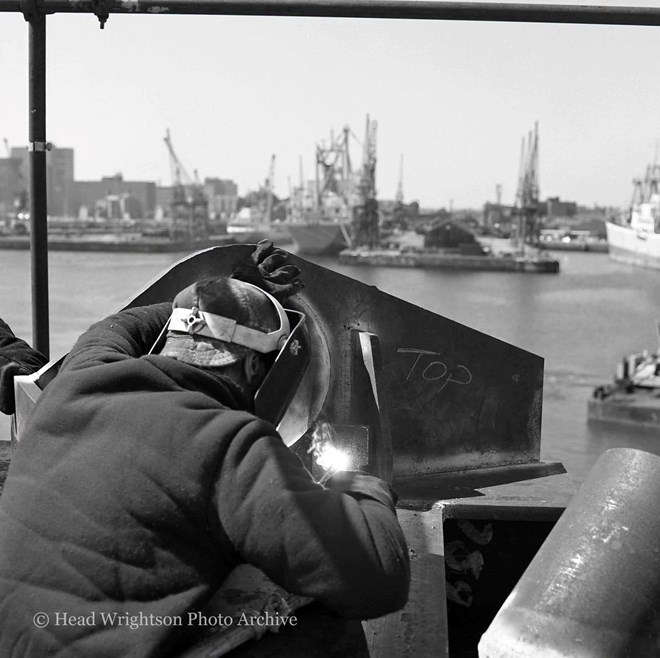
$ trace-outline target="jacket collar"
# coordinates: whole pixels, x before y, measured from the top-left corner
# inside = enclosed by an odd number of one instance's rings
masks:
[[[183,389],[200,392],[207,395],[216,401],[232,409],[254,412],[254,400],[247,395],[236,383],[224,376],[220,372],[216,373],[165,356],[155,355],[146,355],[140,358],[146,359],[178,384]]]

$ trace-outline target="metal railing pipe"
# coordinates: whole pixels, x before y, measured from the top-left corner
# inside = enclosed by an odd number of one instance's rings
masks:
[[[32,302],[32,326],[34,347],[47,356],[49,355],[48,261],[47,226],[46,111],[46,16],[33,15],[30,19],[29,34],[29,148],[30,180],[30,227]]]
[[[91,0],[31,0],[39,12],[98,13],[102,7],[103,14],[169,14],[295,16],[379,18],[557,23],[660,26],[660,8],[654,7],[601,6],[470,2],[437,2],[426,0],[176,0],[105,0],[101,3]],[[0,11],[22,11],[25,0],[0,0]]]

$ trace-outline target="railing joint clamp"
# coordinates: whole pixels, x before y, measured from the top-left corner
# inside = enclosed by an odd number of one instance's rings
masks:
[[[94,13],[97,17],[99,21],[101,29],[104,29],[105,24],[109,17],[109,10],[106,4],[105,0],[92,0],[92,9]]]
[[[48,142],[36,141],[30,142],[27,147],[27,150],[33,152],[40,152],[51,151],[53,147],[52,143]]]
[[[26,21],[31,23],[32,22],[40,21],[44,18],[44,14],[39,12],[37,5],[37,0],[20,0],[20,4],[21,10]]]

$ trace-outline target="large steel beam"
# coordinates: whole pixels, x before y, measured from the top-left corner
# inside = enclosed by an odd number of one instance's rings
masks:
[[[363,424],[356,416],[356,401],[365,399],[366,386],[356,391],[354,330],[378,335],[380,358],[378,400],[389,414],[389,434],[392,442],[394,478],[399,478],[516,464],[539,462],[543,373],[543,358],[382,292],[377,289],[291,255],[288,262],[301,267],[306,288],[291,300],[292,307],[307,314],[312,346],[312,360],[304,382],[311,398],[299,410],[304,431],[313,419],[324,418],[334,425]],[[248,245],[230,245],[201,251],[179,261],[130,300],[129,307],[172,300],[181,288],[203,278],[229,275],[254,249]],[[55,376],[58,365],[52,362],[37,378],[41,388]]]
[[[660,22],[660,8],[653,7],[599,6],[571,5],[459,2],[436,2],[425,0],[176,0],[105,0],[101,3],[93,0],[33,0],[40,13],[93,13],[101,10],[110,14],[196,14],[340,17],[489,21],[658,26]],[[25,0],[0,0],[0,11],[22,11]]]
[[[364,399],[363,392],[355,391],[355,351],[352,338],[353,329],[374,334],[379,337],[382,394],[389,416],[389,429],[394,453],[394,478],[514,464],[538,462],[540,454],[541,409],[544,359],[344,276],[290,255],[289,262],[302,268],[305,289],[292,300],[292,306],[305,313],[311,329],[312,359],[306,383],[310,388],[309,418],[323,417],[335,425],[356,425],[355,401]],[[199,279],[227,275],[254,250],[249,245],[232,245],[205,250],[179,261],[130,301],[130,307],[171,300],[180,289]],[[39,381],[45,385],[48,375]]]

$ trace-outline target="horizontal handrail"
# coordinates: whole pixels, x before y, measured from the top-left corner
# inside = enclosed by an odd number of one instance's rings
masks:
[[[160,0],[61,0],[0,0],[0,11],[24,11],[28,8],[41,13],[97,13],[100,7],[109,14],[165,14],[236,15],[382,18],[553,23],[660,26],[660,8],[646,7],[567,5],[468,2],[449,2],[422,0]]]

